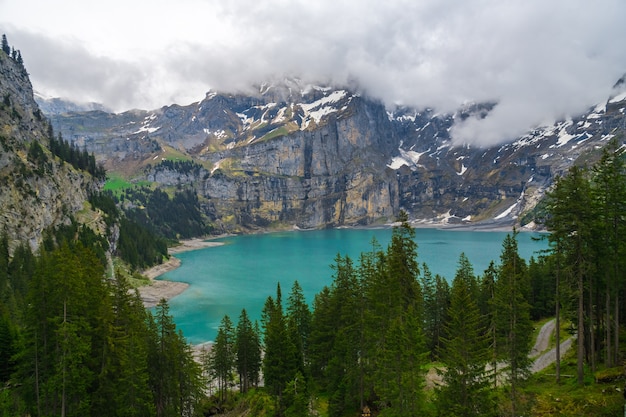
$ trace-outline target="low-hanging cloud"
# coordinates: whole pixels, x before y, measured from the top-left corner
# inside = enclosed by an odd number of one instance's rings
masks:
[[[184,0],[180,6],[189,9],[189,19],[204,15],[214,24],[204,27],[195,20],[196,36],[178,37],[175,26],[171,29],[140,25],[142,16],[137,16],[138,31],[171,30],[171,42],[160,45],[145,43],[146,53],[122,58],[100,55],[84,44],[29,31],[16,25],[10,27],[11,42],[21,51],[36,88],[52,94],[85,100],[99,101],[117,110],[135,107],[154,108],[177,102],[183,104],[200,99],[209,88],[224,91],[244,91],[254,84],[286,76],[296,76],[307,82],[357,86],[361,92],[381,100],[390,107],[400,104],[450,113],[466,103],[486,101],[498,103],[485,119],[469,119],[455,126],[451,133],[457,143],[491,145],[512,139],[536,125],[581,112],[607,98],[615,81],[626,71],[626,48],[620,45],[626,34],[622,19],[626,14],[626,4],[621,0],[601,0],[593,3],[581,0],[518,0],[505,2],[493,0],[405,0],[384,2],[369,0],[340,2],[327,0],[310,1],[246,0],[232,2]],[[176,7],[155,1],[151,7]]]

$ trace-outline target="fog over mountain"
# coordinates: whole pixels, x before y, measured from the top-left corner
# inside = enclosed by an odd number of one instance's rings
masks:
[[[355,87],[363,93],[383,101],[389,107],[400,104],[449,113],[470,102],[497,102],[496,106],[485,119],[469,119],[454,128],[452,135],[456,142],[490,145],[513,139],[532,127],[583,112],[609,95],[614,82],[626,71],[626,51],[615,39],[625,39],[626,3],[620,0],[584,1],[485,1],[433,0],[412,1],[282,2],[278,0],[229,2],[186,0],[174,3],[142,0],[91,3],[2,0],[0,4],[0,26],[23,55],[35,88],[45,94],[84,102],[97,101],[119,112],[131,108],[153,109],[173,103],[186,104],[200,100],[208,90],[248,92],[252,84],[292,75],[306,82]]]

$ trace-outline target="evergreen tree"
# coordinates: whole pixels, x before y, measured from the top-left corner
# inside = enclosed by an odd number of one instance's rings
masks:
[[[218,385],[218,396],[221,403],[224,403],[227,399],[227,394],[233,379],[233,370],[235,366],[236,357],[235,344],[235,335],[232,323],[228,315],[225,315],[221,321],[215,340],[211,350],[210,361],[210,373],[216,378]]]
[[[576,289],[577,307],[577,373],[578,383],[582,386],[584,379],[585,338],[586,333],[585,322],[585,287],[590,278],[592,267],[593,217],[594,213],[592,204],[589,180],[585,176],[585,172],[582,168],[574,166],[569,171],[567,176],[558,178],[552,191],[548,195],[548,210],[549,216],[545,223],[551,232],[548,239],[557,258],[563,258],[563,272],[571,287]]]
[[[153,416],[156,412],[149,381],[148,358],[148,329],[146,325],[147,315],[146,311],[137,292],[132,290],[126,279],[120,274],[115,274],[114,281],[112,286],[113,300],[112,304],[115,315],[112,327],[112,340],[109,348],[110,354],[110,359],[101,374],[101,378],[106,377],[109,387],[109,393],[99,391],[96,396],[99,404],[98,410],[103,415],[117,415],[121,417]]]
[[[443,377],[443,384],[436,392],[438,414],[444,416],[452,415],[457,416],[484,416],[494,414],[495,408],[490,396],[489,380],[486,371],[486,365],[489,359],[489,339],[484,329],[476,296],[477,281],[471,265],[465,255],[461,254],[457,271],[452,285],[450,307],[448,311],[449,320],[446,327],[445,347],[442,354],[442,359],[446,368],[442,371]]]
[[[450,288],[448,283],[445,279],[438,275],[433,276],[425,262],[422,266],[423,273],[421,280],[424,302],[424,332],[428,349],[432,360],[437,360],[440,356],[443,344],[444,330],[444,325],[447,321],[447,317],[450,300]]]
[[[384,256],[379,255],[370,281],[364,282],[367,308],[366,314],[368,351],[367,356],[371,361],[373,384],[381,410],[382,415],[415,415],[419,413],[423,404],[423,373],[422,366],[426,361],[426,350],[423,332],[423,299],[419,279],[419,268],[417,260],[417,245],[414,240],[415,232],[408,222],[408,216],[402,211],[399,217],[399,226],[394,227],[390,243]]]
[[[243,309],[239,318],[236,330],[235,344],[236,364],[240,382],[240,391],[244,393],[253,386],[257,385],[259,380],[261,364],[261,352],[260,337],[251,322],[245,309]]]
[[[297,280],[293,284],[291,291],[288,297],[286,310],[287,316],[287,328],[293,343],[297,350],[298,368],[304,374],[306,369],[305,366],[308,359],[307,351],[308,349],[308,339],[310,331],[311,321],[311,313],[304,297],[302,289]]]
[[[359,356],[362,349],[362,335],[360,307],[362,307],[361,292],[356,270],[350,257],[342,257],[338,254],[332,267],[334,271],[333,282],[331,287],[330,310],[332,321],[332,343],[330,347],[330,359],[325,370],[328,382],[327,389],[329,396],[329,414],[333,416],[343,415],[348,410],[355,409],[360,403],[361,383],[359,361]]]
[[[525,261],[518,254],[516,231],[512,235],[508,234],[504,241],[493,303],[493,308],[497,311],[496,322],[496,329],[498,336],[497,346],[500,359],[507,365],[508,381],[510,385],[511,415],[517,415],[519,385],[528,377],[531,362],[528,356],[531,348],[531,340],[533,327],[530,318],[530,306],[528,300],[530,289]]]
[[[482,278],[480,286],[480,291],[479,308],[482,319],[482,324],[485,329],[485,333],[490,341],[490,366],[492,371],[493,387],[496,390],[498,381],[497,377],[498,359],[499,355],[498,346],[498,311],[495,307],[496,285],[498,273],[495,263],[491,261],[488,267],[485,271]]]
[[[306,378],[298,371],[292,380],[288,382],[284,392],[285,400],[284,398],[285,406],[285,417],[305,417],[309,415],[309,396]]]
[[[200,369],[194,359],[190,348],[185,341],[181,333],[177,331],[172,317],[169,313],[169,305],[163,298],[156,307],[155,316],[148,315],[149,336],[148,355],[149,382],[153,393],[157,417],[171,417],[190,414],[201,396]]]
[[[2,36],[2,48],[3,52],[9,56],[10,56],[11,50],[5,33]]]
[[[26,312],[25,347],[19,357],[19,374],[22,380],[22,396],[30,408],[31,413],[39,415],[43,413],[83,416],[89,414],[91,406],[91,387],[96,381],[95,376],[100,363],[91,359],[102,357],[104,319],[100,312],[108,306],[108,296],[102,280],[104,270],[102,265],[92,252],[79,244],[71,248],[65,244],[59,248],[49,252],[44,251],[37,262],[27,298],[28,308]]]
[[[298,367],[296,349],[288,333],[282,306],[282,296],[279,283],[275,300],[271,297],[267,298],[262,314],[262,323],[264,330],[264,340],[265,352],[263,360],[263,372],[265,385],[273,395],[275,395],[278,401],[279,414],[282,414],[282,394],[287,383],[293,379]]]
[[[9,316],[8,312],[4,311],[4,306],[0,305],[0,384],[6,384],[15,370],[15,361],[14,357],[18,350],[18,332]]]
[[[598,315],[599,323],[597,327],[604,327],[605,362],[607,367],[611,367],[618,362],[620,348],[619,343],[619,306],[620,302],[619,295],[623,284],[621,274],[625,267],[624,262],[626,248],[623,237],[626,230],[626,219],[624,215],[626,211],[626,162],[624,158],[624,149],[615,138],[603,150],[601,158],[595,166],[592,187],[593,198],[597,205],[596,229],[600,231],[597,251],[599,255],[597,265],[599,276],[603,280],[604,290],[604,303],[598,303],[604,305],[604,320]]]

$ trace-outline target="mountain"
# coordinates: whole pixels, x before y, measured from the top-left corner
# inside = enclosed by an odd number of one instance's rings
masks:
[[[391,221],[402,208],[416,221],[441,224],[512,224],[537,204],[556,176],[563,173],[574,163],[582,163],[614,136],[621,136],[626,126],[626,97],[616,85],[616,95],[579,116],[533,130],[511,142],[492,148],[455,146],[448,133],[454,124],[470,117],[484,118],[497,104],[483,103],[465,107],[452,114],[435,114],[431,109],[385,108],[382,103],[345,88],[305,85],[294,79],[287,79],[279,83],[259,85],[257,94],[234,94],[210,91],[202,101],[186,106],[170,105],[151,111],[133,111],[117,114],[100,111],[49,114],[56,131],[82,148],[94,153],[110,170],[123,173],[134,180],[153,182],[165,187],[192,187],[198,193],[204,214],[222,231],[232,231],[290,227],[313,228],[372,224]],[[189,161],[183,164],[164,163],[176,159]]]
[[[34,94],[34,98],[40,109],[45,114],[61,114],[69,112],[92,111],[96,110],[103,111],[110,111],[107,107],[99,103],[91,102],[81,103],[83,102],[77,102],[67,99],[52,97],[47,97],[35,91]]]
[[[1,148],[0,159],[0,234],[5,234],[13,248],[19,242],[29,242],[33,250],[41,243],[43,232],[47,227],[70,222],[70,217],[83,210],[89,191],[97,188],[98,184],[89,174],[73,167],[52,154],[49,148],[49,125],[33,98],[33,90],[27,73],[21,62],[13,59],[0,50],[0,144]]]

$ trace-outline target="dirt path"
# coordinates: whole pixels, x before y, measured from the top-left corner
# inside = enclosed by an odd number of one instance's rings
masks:
[[[550,338],[555,329],[556,321],[554,318],[543,325],[537,337],[535,344],[531,350],[529,354],[530,357],[534,357],[547,350],[549,345]]]
[[[544,369],[556,361],[556,347],[548,350],[550,339],[556,327],[556,320],[553,319],[543,325],[537,337],[535,344],[529,354],[529,358],[535,358],[530,369],[532,374]],[[432,388],[442,383],[442,377],[437,372],[436,368],[431,368],[426,375],[426,387]],[[575,335],[561,342],[560,347],[560,354],[561,359],[567,351],[572,345],[573,340],[575,340]],[[497,365],[499,370],[503,365],[499,363]],[[488,364],[486,368],[491,368]]]
[[[556,361],[556,346],[548,351],[537,357],[531,366],[531,372],[534,373],[538,372],[544,369]],[[572,345],[572,343],[575,338],[576,337],[572,336],[560,343],[560,353],[561,359],[567,351]]]
[[[542,327],[538,335],[536,342],[529,355],[530,358],[536,358],[531,366],[531,372],[534,373],[541,371],[556,361],[556,347],[548,350],[551,335],[554,333],[556,326],[556,320],[552,319]],[[561,359],[570,347],[571,347],[574,337],[570,337],[560,343],[560,353]]]

